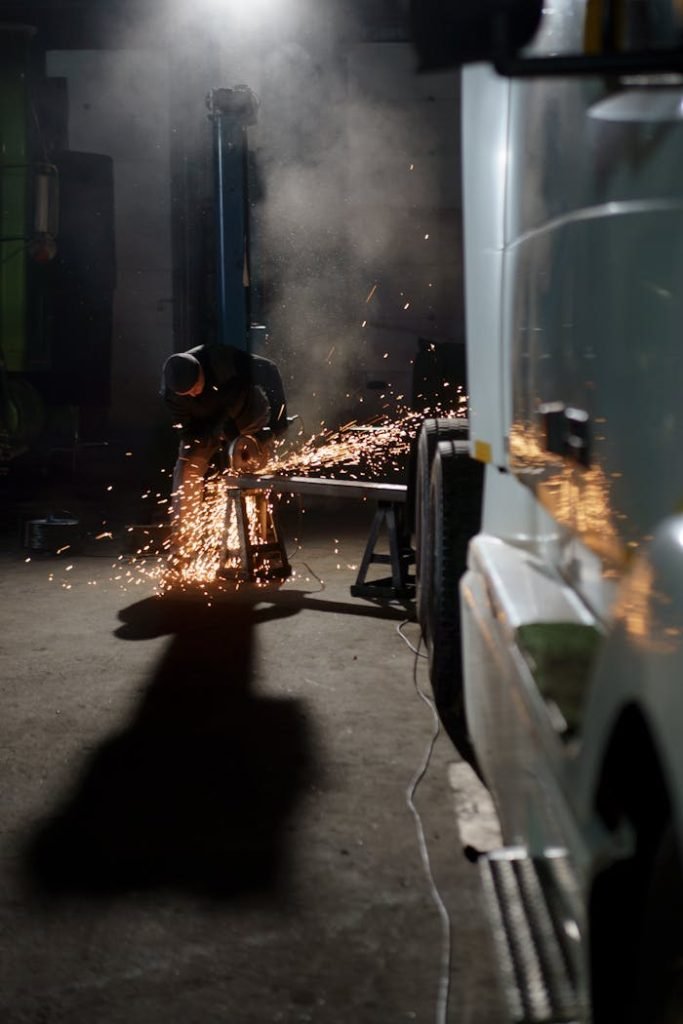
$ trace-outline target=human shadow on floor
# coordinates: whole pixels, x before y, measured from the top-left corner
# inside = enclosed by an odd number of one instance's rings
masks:
[[[200,591],[186,593],[176,598],[148,598],[122,611],[120,615],[123,624],[115,631],[121,639],[142,640],[168,634],[174,634],[183,629],[189,609],[202,608],[219,621],[233,617],[237,608],[256,625],[297,614],[303,611],[312,611],[330,614],[398,621],[414,618],[413,610],[391,603],[375,604],[357,600],[340,601],[329,598],[321,590],[311,591],[272,587],[251,589],[244,587],[234,593],[217,593],[213,595],[211,607],[207,607],[207,594]]]
[[[320,777],[313,733],[300,701],[259,696],[252,692],[254,629],[260,612],[249,604],[214,607],[154,597],[123,610],[117,636],[133,638],[170,634],[172,639],[128,724],[118,733],[106,739],[84,767],[81,777],[51,819],[39,826],[26,847],[26,865],[31,883],[46,892],[108,893],[141,888],[176,887],[221,898],[275,891],[284,881],[293,815],[303,791]]]

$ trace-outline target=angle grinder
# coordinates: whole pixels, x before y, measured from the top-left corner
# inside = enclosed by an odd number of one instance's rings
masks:
[[[239,474],[243,473],[248,474],[256,472],[264,468],[268,460],[268,452],[252,435],[240,435],[231,442],[228,448],[228,458],[230,469]]]

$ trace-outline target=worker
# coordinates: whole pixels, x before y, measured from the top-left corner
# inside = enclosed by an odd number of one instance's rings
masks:
[[[221,446],[242,435],[254,435],[266,429],[277,435],[280,422],[286,424],[286,411],[279,373],[271,361],[228,345],[207,344],[170,356],[162,367],[161,393],[180,427],[180,443],[173,476],[173,509],[176,532],[181,529],[186,516],[202,497],[204,478],[212,458]],[[280,390],[271,388],[273,380],[280,383]],[[274,409],[274,397],[280,404]]]

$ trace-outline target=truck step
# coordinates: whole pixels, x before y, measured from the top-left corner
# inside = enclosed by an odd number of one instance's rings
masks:
[[[523,848],[502,848],[481,856],[479,860],[487,910],[491,921],[501,975],[511,1019],[516,1024],[566,1024],[584,1019],[576,981],[571,944],[577,945],[578,927],[556,911],[557,899],[552,898],[553,880],[556,874],[549,859],[533,860]]]

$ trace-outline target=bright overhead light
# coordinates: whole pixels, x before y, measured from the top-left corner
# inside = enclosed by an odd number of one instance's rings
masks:
[[[282,24],[290,20],[301,6],[301,0],[183,0],[189,11],[193,10],[210,17],[213,23],[219,25],[224,24],[227,29],[237,30],[250,29],[259,29],[270,27],[275,23]]]

